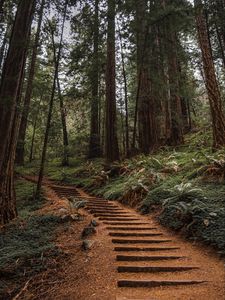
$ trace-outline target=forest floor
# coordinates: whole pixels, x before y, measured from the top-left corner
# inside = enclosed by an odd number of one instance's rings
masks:
[[[177,149],[164,148],[149,156],[138,156],[107,167],[101,159],[89,161],[84,158],[70,159],[70,167],[62,167],[59,160],[50,160],[46,168],[46,178],[40,202],[34,199],[35,183],[24,180],[26,176],[35,180],[39,167],[36,162],[17,168],[17,177],[16,186],[19,218],[9,225],[1,229],[0,236],[1,255],[0,260],[0,299],[73,299],[77,300],[98,299],[132,299],[223,299],[224,295],[224,262],[218,257],[225,256],[225,156],[224,149],[212,154],[208,132],[199,132],[186,136],[186,144]],[[158,279],[166,281],[172,278],[177,280],[181,278],[207,281],[209,283],[187,287],[162,287],[149,290],[145,288],[117,288],[118,278],[116,256],[106,225],[102,222],[97,229],[97,233],[93,235],[94,245],[89,251],[83,251],[81,233],[93,218],[87,211],[83,212],[85,216],[84,220],[79,221],[61,218],[68,210],[68,203],[62,195],[56,193],[50,186],[57,183],[71,189],[77,187],[98,198],[119,201],[115,203],[126,213],[131,212],[140,221],[155,227],[163,236],[172,240],[171,245],[178,245],[179,250],[174,250],[169,254],[187,256],[183,261],[187,266],[193,265],[201,268],[199,270],[181,271],[170,277],[172,270],[166,272],[161,279],[156,273],[146,279],[154,278],[154,285]],[[160,262],[154,262],[154,267],[161,267]],[[145,254],[146,252],[137,252],[133,250],[132,254]],[[126,261],[122,267],[131,265]],[[162,266],[171,266],[165,261]],[[123,278],[130,279],[129,273]],[[146,266],[146,261],[138,265]],[[143,278],[136,274],[135,279]],[[173,267],[179,266],[175,263]]]
[[[26,258],[31,263],[19,264],[25,254],[17,250],[17,263],[14,267],[18,276],[9,277],[4,281],[8,294],[5,293],[2,299],[52,299],[85,300],[89,299],[98,300],[155,299],[180,299],[184,300],[189,299],[224,299],[224,279],[225,275],[223,260],[218,257],[212,249],[198,245],[195,241],[191,243],[159,225],[155,218],[151,216],[144,216],[134,210],[114,201],[109,202],[99,198],[90,197],[85,193],[78,189],[81,198],[89,201],[89,211],[83,210],[84,219],[79,221],[67,220],[62,222],[62,218],[65,214],[69,214],[68,203],[65,199],[65,195],[73,195],[74,189],[68,186],[57,186],[51,181],[46,180],[43,192],[45,199],[40,206],[30,210],[28,219],[26,213],[22,210],[23,224],[19,237],[23,236],[28,220],[38,217],[57,219],[57,224],[47,235],[53,244],[48,249],[41,249],[41,254],[31,253]],[[81,237],[83,229],[93,220],[93,214],[98,212],[100,207],[104,207],[105,211],[109,210],[112,218],[117,218],[121,215],[113,215],[121,210],[126,221],[117,221],[120,225],[110,225],[119,228],[109,230],[110,223],[114,224],[116,221],[109,221],[99,220],[96,233],[87,238],[93,242],[92,247],[85,252],[82,248],[83,239]],[[148,247],[152,249],[147,251],[119,251],[118,247],[128,247],[130,244],[112,244],[113,234],[121,233],[121,225],[127,229],[122,231],[122,235],[135,232],[137,236],[132,238],[139,242],[131,245],[133,249]],[[152,271],[148,273],[118,273],[117,268],[122,266],[166,268],[194,267],[189,270]],[[144,280],[153,283],[162,283],[160,287],[149,288],[137,287],[117,287],[120,280],[137,281]],[[118,261],[117,255],[155,258],[159,256],[164,256],[163,260],[150,261],[146,260],[133,262],[127,261]],[[151,233],[161,233],[159,237],[138,237],[138,233],[144,234],[149,231],[143,230],[143,226],[149,229]],[[18,179],[17,186],[21,192],[21,187],[27,186],[31,189],[32,183]],[[132,222],[132,226],[127,224],[131,215],[138,220]],[[29,236],[31,244],[36,237],[35,231]],[[168,240],[161,243],[152,243],[151,239]],[[142,243],[143,239],[151,241],[150,246]],[[162,286],[169,281],[176,286]],[[16,257],[11,257],[11,265],[11,269]],[[180,280],[185,281],[181,286],[177,285]],[[19,274],[18,268],[23,270],[23,274]],[[39,254],[42,262],[37,263]],[[132,239],[126,236],[118,239]],[[41,264],[41,268],[36,271],[36,267]],[[43,229],[38,233],[43,236]],[[5,228],[5,236],[9,229]],[[49,241],[45,240],[46,248]],[[53,247],[56,251],[51,254]],[[203,281],[199,285],[197,281]],[[105,218],[108,218],[107,212]]]

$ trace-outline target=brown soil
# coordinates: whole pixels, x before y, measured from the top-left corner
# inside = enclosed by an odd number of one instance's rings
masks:
[[[19,299],[66,300],[129,300],[133,299],[148,300],[152,299],[169,300],[173,299],[182,300],[190,300],[194,299],[205,300],[221,300],[225,299],[225,276],[224,263],[212,250],[194,243],[184,240],[173,233],[160,226],[154,219],[149,216],[141,216],[135,210],[127,208],[114,201],[114,207],[121,208],[124,214],[132,214],[139,221],[133,221],[147,223],[144,225],[137,225],[136,228],[145,226],[157,228],[152,233],[162,233],[162,236],[153,238],[154,239],[164,239],[172,241],[161,244],[155,244],[147,245],[143,243],[135,244],[113,244],[111,239],[133,239],[137,240],[152,239],[148,237],[115,237],[109,236],[109,232],[122,232],[121,230],[109,230],[105,227],[113,226],[117,226],[121,227],[126,225],[115,225],[105,224],[100,220],[96,235],[90,238],[94,240],[94,246],[88,251],[81,250],[82,239],[81,234],[84,227],[88,225],[94,216],[83,210],[84,220],[79,222],[70,222],[60,231],[56,243],[66,255],[59,259],[57,268],[49,275],[48,271],[37,276],[35,285],[26,288],[23,296]],[[168,286],[163,286],[151,288],[129,288],[125,287],[119,288],[116,283],[120,280],[175,281],[181,280],[190,281],[202,280],[204,283],[194,285]],[[199,267],[199,269],[181,272],[131,273],[117,273],[117,266],[159,266],[163,267],[190,266]],[[47,205],[41,210],[41,213],[50,213],[61,214],[62,209],[68,209],[67,202],[58,196],[50,182],[45,182],[46,186],[46,191],[49,201]],[[116,261],[116,255],[135,256],[181,256],[182,258],[174,260],[129,262],[125,261]],[[181,249],[169,251],[147,252],[142,251],[126,252],[119,252],[114,251],[114,247],[130,247],[178,247]],[[85,193],[79,190],[81,197],[87,197]],[[145,233],[146,230],[137,230],[137,232]],[[94,203],[95,198],[87,198]],[[128,229],[123,232],[132,232]]]

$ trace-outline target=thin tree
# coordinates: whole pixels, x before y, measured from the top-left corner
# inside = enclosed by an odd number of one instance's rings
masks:
[[[16,109],[18,96],[20,92],[22,78],[23,78],[26,55],[31,23],[34,9],[35,1],[21,0],[18,5],[15,19],[10,40],[8,53],[4,65],[0,88],[0,141],[1,139],[0,148],[0,224],[5,224],[17,216],[16,203],[16,198],[14,188],[14,178],[13,174],[14,168],[14,152],[17,141],[17,134],[16,130],[18,127],[18,119],[16,115]]]
[[[107,51],[106,74],[106,109],[105,132],[105,154],[107,162],[111,162],[119,160],[119,151],[117,135],[116,112],[116,92],[115,69],[115,0],[108,0],[108,8],[107,19],[108,23],[107,36]]]
[[[207,26],[205,17],[203,11],[203,4],[201,0],[195,0],[194,3],[195,7],[196,25],[197,25],[198,39],[201,50],[205,77],[207,91],[210,105],[212,122],[213,136],[213,148],[216,149],[225,146],[225,117],[223,112],[221,95],[216,75],[215,70],[209,38],[207,32]]]
[[[56,62],[55,67],[53,81],[52,90],[50,99],[49,108],[47,119],[46,129],[45,134],[43,147],[41,161],[39,173],[37,186],[36,193],[36,197],[39,198],[40,196],[42,183],[44,174],[44,170],[46,158],[48,141],[50,128],[51,124],[53,107],[54,103],[56,87],[57,82],[57,78],[59,70],[59,65],[61,57],[62,44],[66,17],[67,12],[68,0],[65,1],[63,16],[62,30],[61,32],[59,46],[58,53],[57,55],[57,51],[55,47],[55,43],[52,43],[53,49],[54,61]],[[54,40],[54,27],[53,29],[51,22],[49,25],[52,41]]]
[[[63,97],[62,95],[60,83],[59,78],[59,74],[57,74],[57,85],[58,93],[60,104],[60,111],[62,124],[63,138],[63,155],[62,166],[68,166],[69,164],[69,157],[68,150],[69,144],[67,128],[66,115],[66,114]],[[54,57],[55,58],[56,58],[55,54]],[[55,63],[57,63],[56,60]],[[54,43],[54,40],[53,41]]]
[[[125,57],[123,49],[123,41],[121,31],[118,24],[119,37],[120,41],[121,60],[122,64],[122,72],[124,83],[124,93],[125,111],[125,148],[126,156],[129,157],[130,153],[129,133],[129,121],[128,102],[128,92],[127,81],[127,77],[125,63]]]
[[[29,72],[27,85],[25,95],[23,111],[21,121],[19,133],[19,137],[18,142],[16,154],[16,163],[20,165],[24,165],[24,154],[25,138],[27,126],[30,103],[32,95],[33,89],[33,82],[35,74],[35,70],[37,57],[39,44],[41,28],[42,23],[45,0],[42,0],[39,12],[39,16],[37,29],[34,42]]]

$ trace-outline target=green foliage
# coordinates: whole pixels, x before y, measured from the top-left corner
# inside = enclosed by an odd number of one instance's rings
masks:
[[[1,256],[0,257],[0,269],[14,270],[14,272],[16,268],[16,272],[23,272],[23,268],[28,266],[32,267],[32,260],[35,259],[39,260],[39,266],[35,265],[34,268],[38,267],[42,265],[43,256],[50,250],[56,249],[55,247],[51,242],[53,236],[52,232],[59,222],[59,218],[54,216],[48,215],[43,216],[31,216],[27,221],[19,220],[13,224],[9,225],[5,230],[6,231],[0,233]]]
[[[17,199],[17,208],[19,213],[19,217],[23,218],[29,216],[29,214],[36,210],[40,209],[44,202],[43,196],[38,200],[34,198],[34,196],[36,185],[33,183],[23,180],[17,180],[16,183],[15,187]]]

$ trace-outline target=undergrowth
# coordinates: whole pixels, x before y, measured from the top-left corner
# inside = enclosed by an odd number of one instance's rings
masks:
[[[213,153],[211,149],[211,138],[208,130],[204,129],[200,131],[186,136],[185,144],[177,148],[165,147],[152,154],[147,156],[141,155],[135,157],[113,165],[109,167],[105,166],[104,161],[100,159],[92,161],[81,159],[77,159],[71,162],[71,166],[63,169],[58,160],[47,165],[47,175],[52,179],[81,187],[91,193],[111,200],[118,199],[125,204],[137,207],[144,213],[156,212],[161,223],[175,230],[184,232],[189,238],[193,239],[197,238],[217,247],[222,252],[225,254],[225,226],[224,222],[225,192],[225,153],[224,149]]]
[[[28,279],[33,275],[45,269],[46,268],[51,257],[58,255],[59,251],[53,243],[54,234],[54,230],[59,223],[59,218],[52,215],[46,215],[36,214],[35,211],[41,208],[45,200],[42,196],[39,200],[34,198],[34,189],[33,184],[22,180],[17,180],[16,185],[18,216],[16,220],[2,228],[0,231],[0,275],[1,279],[0,288],[0,299],[11,299],[20,289],[24,281]]]

